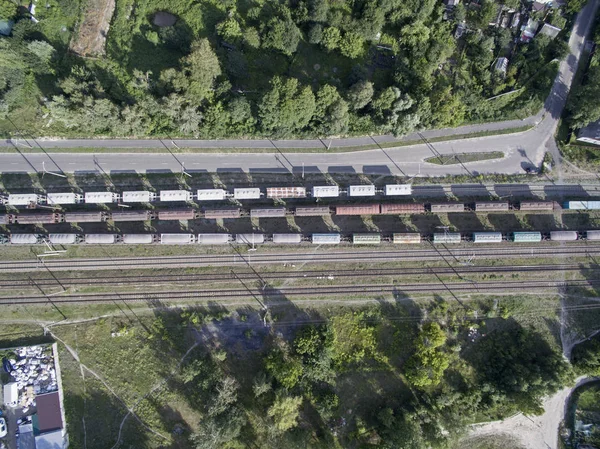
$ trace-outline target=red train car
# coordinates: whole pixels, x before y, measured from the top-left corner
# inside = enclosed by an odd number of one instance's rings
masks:
[[[392,215],[401,214],[420,214],[425,213],[425,205],[422,203],[411,203],[407,204],[381,204],[381,214],[394,214]]]
[[[345,215],[376,215],[380,214],[380,204],[359,204],[356,205],[335,206],[336,211],[336,215],[344,216]]]

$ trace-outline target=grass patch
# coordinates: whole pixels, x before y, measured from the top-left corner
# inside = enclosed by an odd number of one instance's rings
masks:
[[[505,154],[500,151],[495,151],[493,152],[469,153],[463,153],[447,155],[442,155],[425,159],[425,162],[437,165],[454,165],[458,164],[504,158]]]

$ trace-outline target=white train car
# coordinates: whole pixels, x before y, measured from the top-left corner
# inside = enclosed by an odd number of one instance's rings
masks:
[[[164,233],[160,235],[160,243],[167,245],[182,245],[191,244],[195,243],[195,238],[194,234],[182,233]]]
[[[376,193],[374,185],[350,185],[348,191],[348,196],[353,197],[366,197],[375,196]]]
[[[503,239],[501,232],[474,232],[473,235],[473,243],[501,243]]]
[[[421,234],[417,233],[394,233],[392,237],[392,242],[395,244],[420,244],[422,241]]]
[[[273,244],[280,244],[284,245],[291,244],[298,244],[302,242],[302,234],[287,233],[285,234],[273,234],[272,238]]]
[[[9,194],[7,199],[5,203],[12,206],[27,206],[39,204],[44,204],[46,199],[44,196],[36,194]]]
[[[41,243],[43,241],[43,237],[38,234],[10,234],[10,244],[18,244],[29,245]]]
[[[186,202],[192,200],[192,192],[185,190],[160,190],[160,202]]]
[[[242,200],[249,199],[261,199],[261,193],[260,188],[234,188],[234,199]]]
[[[312,244],[340,244],[341,240],[341,235],[338,233],[319,233],[315,234],[312,234]]]
[[[196,199],[199,201],[216,201],[225,200],[227,197],[227,192],[223,189],[198,189],[196,195]]]
[[[121,236],[117,234],[85,234],[84,239],[85,244],[98,244],[100,245],[113,244],[117,243],[121,241]]]
[[[52,244],[65,245],[82,243],[80,242],[84,239],[81,235],[72,233],[62,234],[57,233],[53,233],[48,235],[48,241]]]
[[[95,204],[116,203],[119,199],[119,195],[113,192],[85,192],[84,200],[86,204]]]
[[[386,185],[384,190],[385,196],[404,196],[412,194],[412,184],[395,184],[393,185]]]
[[[450,233],[434,233],[433,238],[433,244],[456,244],[461,243],[461,233],[448,232]]]
[[[600,230],[589,230],[587,231],[586,232],[586,239],[592,241],[596,241],[600,240]]]
[[[312,196],[316,198],[330,198],[339,197],[339,186],[314,186],[312,189]]]
[[[157,236],[154,234],[122,234],[122,242],[125,244],[152,244],[157,242]]]
[[[51,205],[74,204],[79,204],[84,202],[84,195],[68,192],[62,193],[47,193],[47,204]]]
[[[225,245],[232,241],[232,237],[230,234],[220,233],[206,233],[202,234],[197,234],[197,243],[201,245]]]
[[[550,240],[553,241],[576,241],[578,238],[578,233],[575,231],[551,231],[550,234]]]
[[[251,233],[253,234],[237,234],[235,237],[235,242],[238,244],[252,245],[259,244],[263,244],[265,241],[265,234],[257,234]]]
[[[148,203],[156,201],[157,196],[156,193],[148,191],[124,191],[122,194],[122,203]]]

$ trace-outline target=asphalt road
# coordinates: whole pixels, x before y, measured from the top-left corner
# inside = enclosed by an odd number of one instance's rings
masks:
[[[130,139],[124,140],[39,140],[44,148],[98,147],[98,154],[82,153],[21,153],[13,141],[2,141],[0,145],[15,147],[15,153],[0,153],[0,172],[41,172],[45,170],[61,172],[98,172],[113,173],[136,172],[201,172],[345,173],[390,174],[412,176],[430,176],[490,173],[520,174],[528,167],[539,167],[546,150],[558,155],[553,135],[565,104],[567,95],[577,68],[586,37],[589,33],[600,0],[591,0],[578,15],[569,41],[570,53],[562,62],[552,90],[539,114],[521,121],[499,122],[480,125],[471,125],[450,130],[433,130],[422,133],[426,138],[505,129],[528,124],[536,125],[534,129],[521,133],[442,142],[431,145],[422,144],[402,147],[345,153],[285,153],[285,148],[317,148],[327,146],[331,141],[311,140],[276,141],[273,153],[255,153],[191,154],[177,153],[177,147],[209,148],[222,147],[253,148],[268,148],[274,145],[268,140],[223,140],[217,141],[177,140],[175,146],[172,141]],[[423,162],[428,158],[439,154],[486,152],[499,151],[504,153],[504,158],[463,164],[439,166]],[[335,146],[353,146],[394,141],[393,136],[380,136],[375,138],[365,137],[333,140]],[[143,154],[135,153],[101,153],[101,148],[162,148],[166,147],[173,152]],[[400,140],[416,140],[419,136],[409,135]]]

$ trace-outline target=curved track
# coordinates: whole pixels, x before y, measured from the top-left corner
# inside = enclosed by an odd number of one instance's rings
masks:
[[[521,246],[517,244],[500,247],[484,247],[454,248],[443,245],[427,249],[407,249],[392,251],[338,251],[327,248],[326,252],[298,253],[247,253],[241,256],[234,254],[210,255],[168,256],[128,258],[123,257],[84,259],[61,259],[45,258],[41,260],[15,261],[0,261],[0,273],[9,273],[45,270],[109,270],[175,268],[188,267],[228,266],[274,264],[336,263],[428,261],[443,258],[457,259],[462,258],[484,258],[495,259],[504,258],[573,257],[600,256],[600,244],[590,244],[581,242],[565,245],[543,244],[536,246]]]

